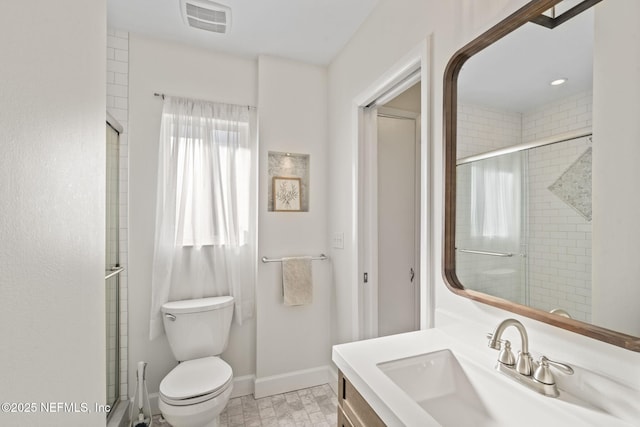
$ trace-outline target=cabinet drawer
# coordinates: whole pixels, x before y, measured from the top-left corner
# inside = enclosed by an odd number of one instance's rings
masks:
[[[340,370],[339,375],[339,403],[344,415],[350,423],[344,426],[363,427],[385,427],[385,425],[379,417],[366,401],[344,375]],[[340,418],[340,409],[338,415]]]
[[[342,408],[339,404],[337,410],[338,411],[337,418],[337,427],[354,427],[353,425],[343,412]]]

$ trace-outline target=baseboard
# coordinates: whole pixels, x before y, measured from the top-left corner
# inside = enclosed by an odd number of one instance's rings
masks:
[[[253,394],[255,385],[256,379],[255,375],[247,375],[235,378],[234,379],[234,383],[231,398],[239,397]]]
[[[329,385],[337,396],[339,393],[339,388],[338,379],[339,379],[337,367],[333,364],[332,364],[326,368],[328,368],[328,373],[330,378]]]
[[[159,393],[150,393],[148,397],[149,397],[149,402],[151,409],[152,414],[155,415],[161,414],[158,403],[159,401]],[[134,416],[138,415],[134,412]]]
[[[325,384],[329,384],[337,395],[337,389],[338,375],[336,370],[330,366],[321,366],[321,367],[298,371],[256,379],[255,375],[248,375],[234,378],[234,386],[231,398],[254,394],[256,399],[277,394],[285,393],[293,391]],[[160,414],[158,403],[159,393],[152,393],[148,395],[151,408],[153,415]]]
[[[293,391],[333,382],[333,377],[328,366],[321,366],[321,367],[291,372],[284,374],[255,379],[254,395],[256,399],[269,396]],[[335,381],[337,384],[337,375]]]

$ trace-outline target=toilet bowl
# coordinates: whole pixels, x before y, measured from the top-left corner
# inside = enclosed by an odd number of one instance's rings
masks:
[[[217,417],[224,410],[233,389],[233,379],[231,367],[222,360],[216,357],[209,357],[179,363],[162,381],[160,385],[160,392],[159,407],[165,419],[175,427],[199,427],[203,426],[212,427],[216,426]]]
[[[166,332],[173,354],[181,362],[165,376],[160,385],[159,408],[165,419],[174,427],[214,427],[218,425],[218,417],[228,403],[233,387],[233,375],[232,368],[218,356],[226,348],[233,309],[233,298],[229,296],[170,302],[162,306],[163,318]]]

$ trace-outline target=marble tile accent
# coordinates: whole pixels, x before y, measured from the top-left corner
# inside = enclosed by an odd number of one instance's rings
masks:
[[[586,220],[591,221],[592,215],[592,149],[588,148],[548,189],[583,216]]]
[[[337,397],[329,385],[323,385],[254,400],[252,395],[231,399],[219,419],[220,427],[337,427]],[[171,427],[169,423],[160,421],[160,416],[155,416],[153,426],[158,427]]]

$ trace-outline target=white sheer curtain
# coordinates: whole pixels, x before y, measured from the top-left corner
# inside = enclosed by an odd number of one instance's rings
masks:
[[[487,250],[496,249],[500,251],[518,251],[521,238],[522,196],[522,175],[523,161],[520,151],[475,162],[471,165],[471,183],[470,230],[471,238],[481,244],[480,248]]]
[[[170,97],[165,97],[159,144],[158,173],[154,252],[152,275],[152,295],[150,319],[150,340],[162,334],[163,328],[160,307],[168,301],[224,295],[232,295],[235,300],[234,319],[240,324],[253,315],[255,298],[256,254],[256,192],[257,168],[255,111],[247,107]]]

